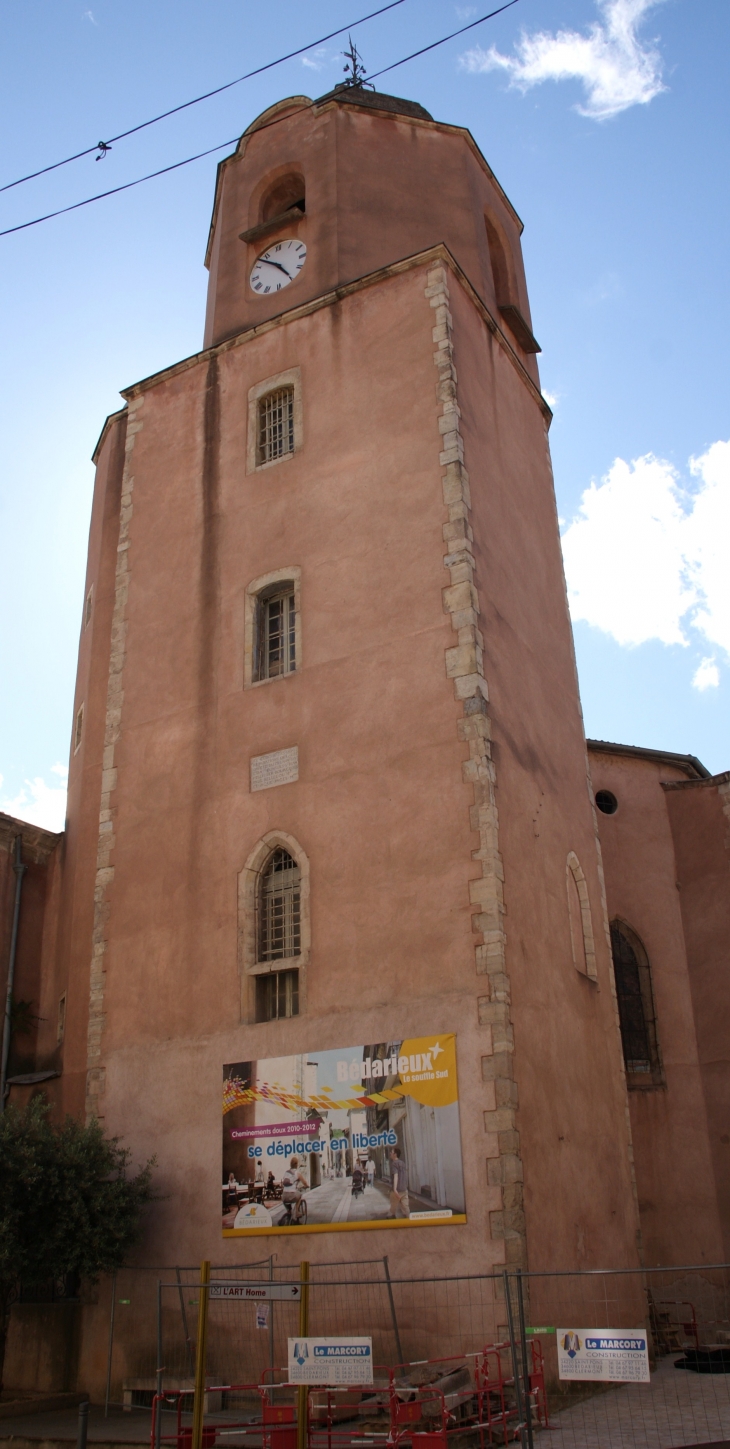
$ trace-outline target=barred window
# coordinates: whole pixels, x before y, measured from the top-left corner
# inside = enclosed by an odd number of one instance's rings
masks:
[[[659,1056],[650,968],[648,958],[641,942],[623,923],[612,922],[611,927],[612,951],[624,1061],[628,1076],[634,1079],[634,1084],[647,1085],[661,1082],[661,1067]]]
[[[260,1022],[292,1017],[299,1015],[299,972],[295,969],[275,972],[256,977],[256,1019]]]
[[[258,402],[257,461],[259,465],[273,461],[294,451],[294,389],[292,385],[278,389],[261,397]]]
[[[299,956],[301,948],[300,911],[300,872],[297,863],[286,850],[279,848],[271,855],[261,875],[259,907],[258,960],[264,962]]]
[[[293,672],[296,668],[296,611],[294,585],[289,583],[277,588],[276,592],[260,596],[258,601],[256,625],[255,679],[260,680],[275,678]]]

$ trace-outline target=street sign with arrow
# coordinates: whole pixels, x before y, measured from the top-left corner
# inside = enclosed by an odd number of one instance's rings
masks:
[[[299,1301],[301,1297],[301,1283],[278,1283],[267,1281],[258,1283],[227,1282],[223,1283],[211,1283],[209,1293],[210,1299],[232,1299],[242,1301]]]

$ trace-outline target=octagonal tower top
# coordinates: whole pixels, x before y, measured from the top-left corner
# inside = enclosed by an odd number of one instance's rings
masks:
[[[293,95],[263,112],[244,133],[234,154],[220,164],[206,262],[210,272],[204,346],[213,345],[333,290],[443,242],[484,302],[511,330],[511,339],[526,357],[538,349],[532,337],[520,241],[522,223],[467,129],[435,121],[418,103],[351,86],[342,86],[316,100]]]

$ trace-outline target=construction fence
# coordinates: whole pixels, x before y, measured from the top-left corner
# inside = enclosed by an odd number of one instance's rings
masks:
[[[209,1268],[209,1281],[201,1285],[200,1269],[128,1270],[116,1276],[110,1311],[106,1388],[108,1404],[121,1403],[132,1413],[151,1413],[151,1449],[227,1449],[379,1449],[485,1449],[492,1445],[548,1443],[556,1449],[671,1449],[730,1442],[730,1266],[724,1265],[655,1270],[566,1273],[501,1272],[460,1277],[393,1278],[387,1258],[282,1267],[269,1257],[239,1268]],[[298,1389],[289,1382],[289,1342],[305,1336],[372,1340],[373,1384]],[[580,1354],[587,1333],[643,1334],[649,1358],[648,1382],[603,1382],[560,1377],[559,1362]]]

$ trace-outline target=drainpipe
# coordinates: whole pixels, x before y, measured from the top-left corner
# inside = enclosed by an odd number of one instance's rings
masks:
[[[15,836],[13,870],[16,877],[16,883],[8,971],[5,1010],[2,1039],[2,1051],[0,1073],[0,1115],[4,1112],[7,1090],[7,1071],[10,1045],[11,1027],[11,1017],[19,920],[23,877],[27,868],[22,862],[22,835]]]

